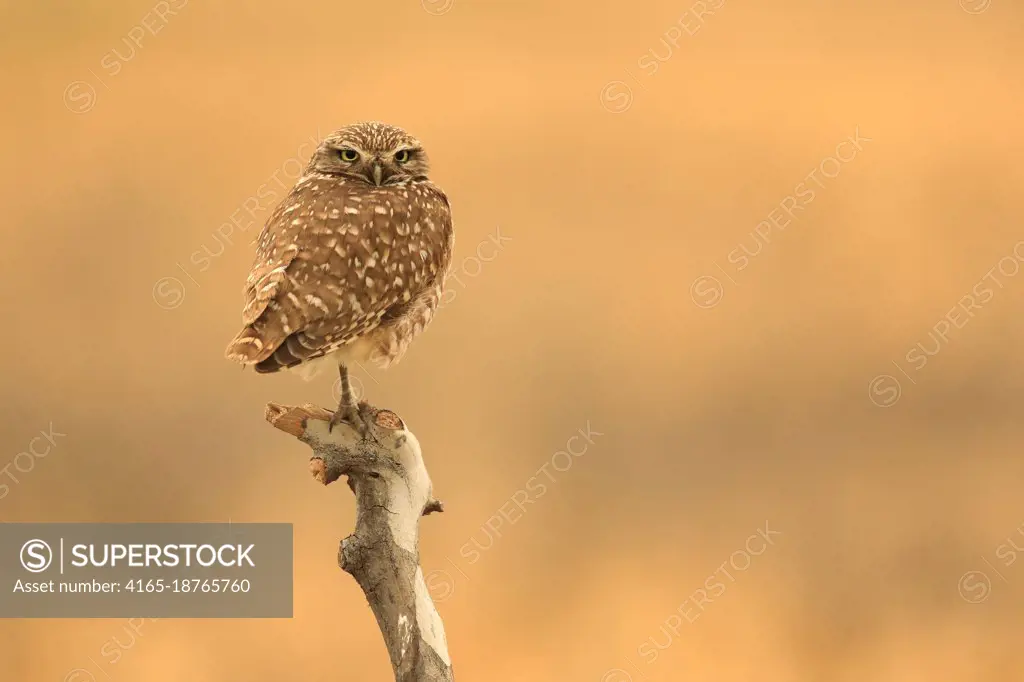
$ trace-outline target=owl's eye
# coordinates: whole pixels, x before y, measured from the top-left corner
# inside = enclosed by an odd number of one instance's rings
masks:
[[[394,154],[395,161],[401,164],[408,162],[411,156],[410,152],[407,150],[400,150]]]
[[[339,150],[339,154],[341,159],[346,162],[353,162],[358,160],[359,156],[358,152],[353,149],[347,148],[343,148]]]

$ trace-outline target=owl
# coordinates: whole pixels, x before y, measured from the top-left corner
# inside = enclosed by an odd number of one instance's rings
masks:
[[[242,329],[229,344],[224,355],[260,373],[295,370],[308,380],[326,365],[336,364],[341,378],[341,399],[329,427],[345,422],[364,433],[349,383],[349,364],[369,361],[384,369],[401,358],[414,338],[428,326],[439,304],[451,260],[454,236],[451,209],[446,194],[428,179],[428,158],[420,142],[398,127],[378,122],[364,122],[347,126],[323,138],[294,187],[270,215],[258,239],[255,259],[245,284]]]

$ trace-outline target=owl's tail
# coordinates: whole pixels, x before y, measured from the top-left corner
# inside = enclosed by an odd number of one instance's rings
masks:
[[[254,325],[248,325],[230,342],[225,352],[225,357],[230,360],[247,365],[259,363],[272,355],[279,344],[269,342]]]

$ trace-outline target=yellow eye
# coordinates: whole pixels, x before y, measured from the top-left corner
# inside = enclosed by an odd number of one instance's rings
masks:
[[[359,156],[358,152],[353,149],[348,148],[344,148],[339,150],[339,154],[342,160],[346,162],[353,162],[358,160]]]
[[[411,156],[409,150],[401,150],[396,152],[394,156],[395,160],[400,164],[408,162]]]

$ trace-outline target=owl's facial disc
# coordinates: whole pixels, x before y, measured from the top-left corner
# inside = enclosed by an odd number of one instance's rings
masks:
[[[428,167],[426,155],[417,141],[407,136],[400,139],[359,141],[350,135],[332,139],[322,144],[313,160],[312,170],[327,174],[340,176],[375,187],[395,185],[411,179],[426,179]]]
[[[403,181],[418,177],[425,177],[426,166],[423,161],[421,148],[406,145],[393,149],[368,155],[364,176],[366,181],[375,186],[385,186],[397,184]]]
[[[384,185],[391,184],[410,179],[426,179],[428,170],[428,161],[422,148],[417,144],[402,143],[379,156],[384,172]]]

